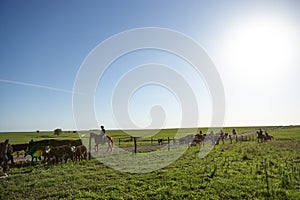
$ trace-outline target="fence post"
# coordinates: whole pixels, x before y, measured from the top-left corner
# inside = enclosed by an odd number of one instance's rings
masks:
[[[136,155],[137,151],[137,146],[136,137],[132,138],[134,139],[134,152]]]
[[[265,175],[266,177],[265,178],[266,184],[268,195],[269,198],[270,196],[270,192],[269,181],[268,177],[269,177],[267,170],[267,162],[265,157],[264,164]]]
[[[119,148],[120,146],[120,142],[121,138],[118,138]]]
[[[170,138],[168,136],[168,152],[170,149]]]
[[[88,158],[90,161],[91,157],[91,134],[89,137],[89,141],[88,152],[89,150],[88,154]]]
[[[153,143],[153,138],[151,136],[151,146]]]

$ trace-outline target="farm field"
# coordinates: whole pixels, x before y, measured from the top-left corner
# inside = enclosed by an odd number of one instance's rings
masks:
[[[167,167],[148,173],[127,173],[110,168],[95,159],[74,163],[70,161],[65,164],[48,164],[40,162],[32,166],[21,167],[17,168],[11,167],[7,178],[0,178],[0,199],[80,199],[84,198],[91,199],[300,199],[300,126],[291,126],[282,128],[272,127],[261,127],[267,129],[270,135],[274,136],[275,140],[260,143],[256,141],[240,141],[231,143],[227,141],[218,145],[203,159],[199,158],[199,152],[200,146],[190,146],[184,155]],[[53,132],[25,133],[0,133],[0,140],[8,138],[12,144],[25,143],[31,140],[54,139],[78,139],[78,134],[71,131],[54,137]],[[154,138],[174,138],[177,129],[167,129],[159,132]],[[107,131],[113,138],[126,137],[126,134],[120,131]],[[236,129],[238,133],[248,132],[259,129],[256,127],[241,127]],[[130,146],[133,142],[124,142],[121,146]],[[232,128],[223,128],[224,132],[231,132]],[[139,145],[147,145],[145,142]],[[205,133],[206,129],[201,129]]]

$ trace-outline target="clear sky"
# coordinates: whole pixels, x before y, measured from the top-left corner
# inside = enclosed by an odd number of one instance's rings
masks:
[[[224,126],[262,125],[281,125],[300,124],[300,77],[300,4],[298,0],[266,1],[163,1],[159,0],[147,1],[55,1],[11,1],[1,0],[0,6],[0,131],[17,131],[52,130],[58,127],[65,129],[77,129],[73,119],[72,102],[72,92],[77,73],[86,56],[101,42],[113,35],[129,29],[145,27],[158,27],[176,30],[192,38],[204,48],[215,64],[223,83],[226,99],[226,112]],[[180,72],[195,91],[200,113],[198,126],[209,126],[211,118],[211,100],[204,82],[193,74],[190,66],[179,58],[164,52],[147,50],[139,52],[134,52],[119,59],[111,65],[100,81],[95,94],[95,111],[99,124],[103,124],[108,128],[120,128],[114,123],[110,99],[115,85],[122,75],[135,67],[144,63],[160,63]],[[164,108],[166,117],[166,127],[178,127],[181,119],[181,109],[175,97],[164,88],[157,85],[148,85],[135,92],[129,102],[128,107],[132,120],[142,128],[152,123],[149,114],[152,105],[160,105]]]

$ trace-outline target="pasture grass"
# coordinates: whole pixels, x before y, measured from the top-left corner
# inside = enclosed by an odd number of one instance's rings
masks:
[[[4,141],[5,139],[9,139],[10,144],[18,144],[27,143],[32,139],[35,141],[47,139],[62,139],[60,140],[67,139],[78,139],[79,137],[78,133],[76,131],[75,133],[72,131],[65,131],[63,132],[59,135],[54,135],[54,132],[52,131],[43,131],[39,132],[1,132],[0,135],[0,141]]]
[[[164,168],[148,173],[127,173],[110,168],[95,159],[74,163],[70,161],[66,164],[51,164],[39,163],[33,166],[17,168],[11,168],[9,177],[0,179],[0,199],[80,199],[84,198],[91,199],[300,199],[300,193],[300,151],[300,127],[287,127],[280,129],[274,129],[268,126],[269,134],[274,136],[275,140],[262,143],[256,141],[238,142],[219,144],[203,159],[199,158],[199,146],[192,146],[176,161]],[[169,129],[161,132],[154,137],[171,137],[177,129]],[[257,127],[237,128],[238,133],[252,131]],[[22,134],[23,142],[29,141],[26,136]],[[114,136],[122,134],[117,130]],[[229,128],[223,132],[230,132],[232,128]],[[20,141],[16,137],[14,141]]]

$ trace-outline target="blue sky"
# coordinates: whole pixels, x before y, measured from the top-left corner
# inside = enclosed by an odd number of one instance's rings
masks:
[[[300,4],[297,0],[283,1],[192,1],[187,2],[181,1],[0,1],[0,8],[0,111],[0,131],[11,131],[52,130],[58,127],[65,129],[77,129],[73,119],[72,102],[72,91],[77,72],[87,55],[101,42],[113,35],[129,29],[145,27],[160,27],[176,30],[192,38],[204,48],[215,64],[223,81],[226,98],[226,113],[224,126],[300,124],[300,96],[299,92],[300,52]],[[108,128],[118,128],[114,121],[109,97],[120,76],[137,65],[152,62],[166,64],[183,74],[190,85],[197,93],[196,97],[201,111],[199,126],[209,126],[211,115],[211,104],[209,94],[203,81],[194,75],[188,64],[167,53],[154,51],[144,51],[133,53],[116,61],[102,78],[95,94],[95,111],[99,124],[103,124]],[[133,121],[142,127],[146,127],[150,123],[149,112],[151,106],[158,104],[165,108],[167,123],[166,127],[177,127],[180,120],[180,106],[176,105],[176,98],[162,87],[148,86],[136,92],[129,103],[129,108]]]

